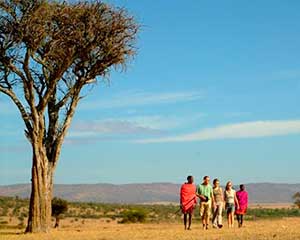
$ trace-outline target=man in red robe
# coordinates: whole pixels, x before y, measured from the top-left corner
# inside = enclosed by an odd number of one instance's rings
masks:
[[[193,176],[189,176],[188,175],[187,180],[189,182],[182,184],[180,192],[180,204],[182,212],[184,215],[184,226],[185,230],[191,230],[191,224],[193,211],[195,207],[197,202],[196,187],[193,183],[194,181]],[[187,226],[187,215],[189,216],[189,220],[188,227]]]

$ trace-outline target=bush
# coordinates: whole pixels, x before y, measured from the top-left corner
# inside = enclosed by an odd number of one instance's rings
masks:
[[[257,209],[248,209],[247,215],[246,215],[248,219],[258,219],[256,218],[267,219],[277,218],[288,217],[300,217],[300,209],[283,209],[285,208],[279,209],[270,209],[261,208]]]
[[[141,210],[127,210],[121,213],[122,220],[118,222],[120,223],[141,223],[145,222],[147,215],[145,211]]]
[[[61,215],[65,213],[68,209],[68,202],[65,200],[58,198],[53,198],[52,203],[52,216],[54,216],[56,220],[55,227],[59,227],[59,221],[61,217]]]
[[[300,210],[300,192],[298,192],[293,195],[294,203]]]

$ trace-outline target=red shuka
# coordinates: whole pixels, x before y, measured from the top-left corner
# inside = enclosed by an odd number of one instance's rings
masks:
[[[196,193],[196,186],[193,184],[185,183],[181,186],[180,195],[180,200],[182,208],[182,212],[185,213],[192,212],[197,202]]]

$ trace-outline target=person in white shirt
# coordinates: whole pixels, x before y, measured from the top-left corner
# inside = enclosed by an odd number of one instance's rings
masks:
[[[230,180],[228,183],[227,181],[225,192],[224,190],[224,194],[225,208],[227,213],[228,225],[229,228],[233,228],[234,226],[234,219],[235,207],[236,205],[238,210],[239,208],[239,203],[236,196],[236,192],[233,188],[232,190],[232,183]]]

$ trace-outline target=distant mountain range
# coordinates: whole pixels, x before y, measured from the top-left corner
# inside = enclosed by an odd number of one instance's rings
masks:
[[[124,184],[120,185],[108,184],[72,184],[70,185],[58,184],[54,186],[54,195],[58,197],[63,198],[70,201],[91,202],[120,203],[157,203],[170,202],[179,203],[179,196],[180,184],[166,183],[152,183],[146,184],[142,184]],[[292,198],[293,194],[300,191],[300,184],[288,184],[266,183],[253,183],[245,185],[249,194],[249,202],[253,204],[258,203],[292,203]],[[18,184],[16,185],[0,186],[0,196],[18,196],[24,198],[28,198],[30,194],[30,184]]]

